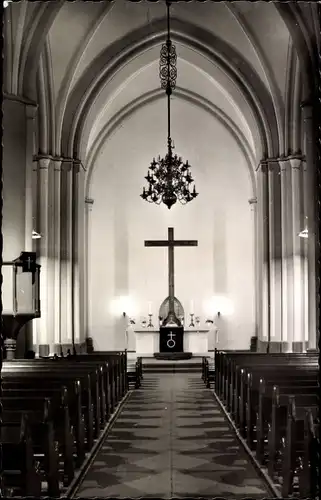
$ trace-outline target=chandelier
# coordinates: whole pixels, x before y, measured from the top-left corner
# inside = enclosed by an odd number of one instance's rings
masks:
[[[157,161],[154,158],[149,167],[146,179],[148,183],[148,188],[143,187],[142,199],[152,203],[160,204],[163,202],[169,209],[175,204],[177,200],[183,205],[193,200],[198,195],[195,186],[191,186],[194,181],[190,172],[191,167],[187,161],[183,163],[182,158],[173,154],[174,144],[171,138],[170,131],[170,97],[176,85],[177,70],[176,65],[177,58],[176,49],[170,38],[170,18],[169,14],[170,2],[167,0],[167,38],[166,43],[162,45],[159,65],[160,73],[161,87],[166,91],[167,97],[168,123],[167,153],[164,159],[158,156]]]

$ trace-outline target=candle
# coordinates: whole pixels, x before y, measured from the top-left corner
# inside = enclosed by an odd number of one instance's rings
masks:
[[[192,299],[190,302],[190,314],[194,314],[194,302]]]
[[[152,314],[152,302],[148,302],[148,314]]]

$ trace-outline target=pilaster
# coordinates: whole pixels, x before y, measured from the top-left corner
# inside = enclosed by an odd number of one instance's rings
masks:
[[[293,274],[292,246],[291,238],[292,230],[291,203],[290,180],[291,182],[291,166],[288,159],[284,159],[279,162],[280,167],[281,189],[281,215],[282,237],[282,273],[281,277],[282,291],[282,322],[281,339],[283,350],[290,351],[292,347],[293,337],[293,317],[291,313],[293,310],[293,298],[292,294]]]
[[[281,188],[280,169],[278,161],[272,160],[267,160],[268,166],[268,188],[269,206],[268,210],[269,216],[269,259],[270,281],[270,340],[273,342],[281,342],[282,322],[282,249],[281,226]]]
[[[39,224],[39,228],[42,236],[41,239],[36,240],[37,252],[39,256],[39,262],[41,266],[40,289],[41,311],[41,317],[35,320],[35,325],[36,335],[35,344],[39,346],[52,345],[54,340],[54,274],[54,236],[52,228],[54,227],[53,183],[53,171],[50,158],[38,158],[37,163],[38,218]]]
[[[256,337],[258,337],[260,321],[260,310],[261,310],[258,298],[258,293],[260,289],[259,270],[258,261],[259,263],[259,245],[257,244],[258,240],[258,227],[257,204],[257,197],[249,199],[248,201],[251,208],[252,216],[252,222],[254,230],[254,240],[253,242],[254,246],[253,250],[254,258],[254,279],[255,301],[255,331],[254,333]]]
[[[303,246],[306,242],[306,239],[300,237],[299,234],[304,228],[304,215],[303,196],[302,173],[302,163],[301,159],[295,158],[290,159],[291,171],[291,186],[292,208],[292,240],[293,262],[293,343],[302,343],[302,347],[305,341],[304,328],[304,306],[305,302],[304,285],[304,255]]]
[[[314,141],[313,118],[313,110],[311,105],[305,103],[302,107],[303,120],[304,124],[305,138],[306,170],[306,205],[308,221],[308,300],[308,312],[309,334],[308,347],[312,349],[316,348],[317,319],[316,296],[316,245],[317,241],[316,234],[316,154]]]
[[[308,252],[308,238],[306,238],[303,247],[302,251],[304,260],[304,305],[304,334],[305,346],[308,347],[309,343],[309,283],[308,285],[309,279]],[[303,209],[305,217],[304,220],[303,228],[308,228],[308,220],[307,216],[308,210],[308,198],[307,194],[309,190],[308,188],[307,169],[306,159],[302,160],[301,179],[302,184],[303,188]]]
[[[84,319],[85,331],[85,336],[87,339],[89,333],[88,316],[88,303],[89,295],[88,297],[89,281],[88,277],[89,275],[89,262],[91,262],[90,255],[89,237],[90,233],[91,223],[91,217],[93,208],[94,200],[90,198],[85,198],[85,204],[86,208],[85,213],[85,238],[84,236],[85,244],[85,248],[84,255],[85,265],[84,288],[84,301],[85,305],[84,309],[85,315]]]
[[[269,282],[269,224],[268,201],[268,170],[266,161],[260,163],[257,173],[258,199],[257,208],[257,234],[258,238],[257,251],[257,256],[258,276],[257,278],[258,288],[257,300],[258,304],[258,337],[260,341],[268,342],[270,329],[269,304],[270,299]]]
[[[26,122],[26,161],[25,184],[25,251],[33,251],[32,233],[33,227],[33,200],[36,196],[33,186],[33,166],[34,143],[35,119],[38,107],[34,105],[28,104],[25,106]]]
[[[73,223],[72,219],[73,209],[73,161],[63,161],[61,167],[61,233],[61,246],[60,281],[60,320],[61,344],[73,344],[73,251]]]
[[[84,238],[85,232],[85,199],[84,195],[85,185],[85,172],[81,165],[76,163],[74,164],[73,183],[73,256],[74,273],[73,274],[73,295],[74,305],[73,309],[74,321],[74,342],[79,345],[85,341],[85,313],[86,305],[84,299],[85,262],[84,258],[85,244]]]
[[[55,306],[54,333],[54,344],[61,344],[60,318],[61,316],[60,312],[61,290],[61,215],[62,217],[60,204],[61,202],[61,169],[62,161],[57,159],[53,160],[54,178],[54,210],[55,218],[53,231],[54,229],[54,291],[55,295],[54,302]]]

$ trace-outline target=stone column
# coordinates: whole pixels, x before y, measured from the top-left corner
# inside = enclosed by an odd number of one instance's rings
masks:
[[[60,325],[61,321],[60,319],[61,283],[61,247],[61,220],[62,216],[61,209],[61,171],[62,161],[57,159],[53,161],[54,169],[54,211],[55,215],[54,236],[54,289],[55,297],[54,301],[55,305],[54,330],[54,345],[53,352],[59,354],[60,354],[61,334]]]
[[[73,180],[74,188],[73,190],[74,194],[73,199],[74,203],[73,224],[73,265],[74,269],[73,278],[74,300],[74,306],[73,310],[74,316],[74,339],[77,350],[81,352],[85,350],[85,325],[84,278],[85,273],[84,270],[85,263],[84,259],[85,243],[84,239],[85,221],[85,199],[84,195],[85,181],[85,171],[80,163],[75,163]]]
[[[282,249],[281,226],[281,185],[279,163],[274,160],[268,160],[268,174],[269,208],[269,259],[270,281],[270,353],[274,350],[280,350],[280,346],[282,326],[282,288],[281,284],[282,268]]]
[[[315,145],[313,141],[315,136],[313,128],[313,112],[311,104],[303,104],[302,107],[306,145],[305,143],[307,190],[306,194],[307,200],[308,234],[308,284],[309,336],[308,346],[311,350],[316,348],[317,319],[316,296],[316,261],[317,257],[316,252],[316,230],[317,232],[316,223],[316,156]]]
[[[65,353],[69,348],[72,352],[74,338],[73,325],[73,222],[72,218],[73,212],[73,161],[63,161],[61,168],[61,202],[60,206],[61,212],[61,251],[60,256],[61,260],[60,267],[60,320],[61,342]]]
[[[282,349],[287,352],[297,351],[302,352],[304,348],[304,330],[305,308],[304,277],[305,279],[304,260],[304,245],[306,241],[298,235],[304,228],[303,182],[302,181],[302,159],[299,157],[289,157],[280,160],[281,176],[281,188],[282,246]]]
[[[304,213],[303,196],[302,173],[302,162],[300,158],[290,158],[291,172],[292,221],[292,243],[293,265],[293,351],[303,352],[304,346],[304,306],[305,302],[304,285],[304,246],[307,240],[298,235],[304,228]]]
[[[309,345],[309,284],[308,286],[309,278],[308,255],[308,238],[305,238],[303,244],[304,268],[304,330],[305,350]],[[306,160],[302,160],[302,169],[301,176],[302,174],[303,197],[303,209],[305,218],[302,229],[308,228],[308,220],[307,216],[308,212],[308,194],[309,190],[308,185]]]
[[[268,202],[268,176],[267,163],[263,160],[258,168],[257,175],[258,196],[257,199],[257,220],[258,250],[257,254],[258,276],[257,280],[258,286],[257,296],[258,308],[258,350],[265,350],[269,335],[270,324],[269,311],[269,302],[270,298],[269,287],[269,225]]]
[[[279,160],[280,167],[281,189],[281,214],[282,236],[282,319],[281,342],[281,350],[285,352],[291,352],[293,339],[293,318],[292,314],[293,309],[292,292],[293,262],[291,258],[292,252],[291,236],[292,230],[291,205],[291,195],[290,190],[291,168],[288,159]]]
[[[54,285],[54,235],[53,231],[54,223],[53,197],[54,189],[54,179],[53,170],[50,158],[40,157],[37,160],[38,196],[38,215],[40,233],[42,237],[36,241],[39,258],[39,262],[41,266],[40,289],[41,311],[41,317],[35,320],[35,326],[37,333],[37,340],[39,348],[39,355],[50,352],[50,347],[54,342],[53,334],[54,330],[54,308],[55,304]]]
[[[85,237],[84,235],[85,243],[85,247],[84,258],[85,264],[84,287],[84,305],[85,303],[84,312],[85,338],[90,338],[89,331],[89,320],[88,316],[89,300],[89,296],[88,292],[89,288],[89,265],[90,259],[89,240],[91,224],[91,217],[94,201],[94,200],[89,198],[85,198]]]
[[[254,275],[255,303],[255,330],[254,335],[257,339],[258,335],[259,325],[261,321],[260,318],[260,312],[261,310],[259,302],[259,291],[260,287],[259,272],[259,268],[258,264],[259,260],[259,253],[260,249],[258,243],[258,225],[257,202],[257,198],[251,198],[249,202],[253,216],[252,222],[254,230],[254,239],[253,243],[254,247]]]
[[[34,160],[33,162],[34,146],[35,120],[37,110],[37,106],[31,105],[25,105],[26,119],[26,162],[25,185],[25,251],[33,251],[32,231],[33,229],[33,198],[37,196],[33,188],[33,174]]]

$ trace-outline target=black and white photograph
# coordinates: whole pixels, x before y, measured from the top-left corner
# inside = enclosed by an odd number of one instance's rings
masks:
[[[0,184],[1,265],[0,406],[0,498],[192,498],[241,500],[320,499],[320,462],[321,187],[321,1],[112,0],[2,0],[2,176]]]

